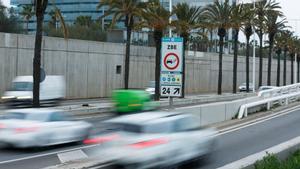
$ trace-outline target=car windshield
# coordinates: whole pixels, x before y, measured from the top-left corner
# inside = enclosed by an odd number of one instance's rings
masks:
[[[12,87],[11,91],[12,90],[13,91],[32,91],[33,87],[33,83],[31,82],[13,82]]]
[[[48,114],[46,113],[27,113],[15,112],[11,112],[13,113],[9,113],[3,116],[2,115],[2,119],[13,119],[24,120],[41,121],[46,121],[48,118]]]
[[[172,131],[172,126],[169,124],[171,123],[164,123],[146,124],[140,125],[136,124],[122,123],[106,123],[106,131],[121,131],[133,133],[167,133]]]

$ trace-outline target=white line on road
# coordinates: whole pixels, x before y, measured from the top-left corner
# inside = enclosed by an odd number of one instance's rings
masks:
[[[79,150],[83,149],[88,148],[99,146],[100,145],[91,145],[87,146],[84,146],[76,148],[65,150],[58,151],[54,152],[47,153],[36,155],[20,158],[15,159],[11,160],[1,161],[0,164],[4,164],[9,163],[20,161],[32,159],[42,157],[53,155],[58,155],[56,154],[63,153],[73,151]]]
[[[74,150],[76,151],[71,151],[62,153],[58,153],[57,155],[61,163],[64,163],[70,161],[82,159],[87,158],[89,157],[81,150]]]
[[[296,106],[282,111],[280,111],[276,113],[271,114],[267,116],[256,119],[240,124],[223,129],[219,130],[219,134],[215,135],[218,136],[222,135],[232,132],[248,127],[264,122],[275,118],[289,114],[298,110],[299,110],[300,106]]]
[[[296,138],[290,140],[272,147],[252,155],[246,157],[218,168],[216,169],[238,169],[247,167],[253,164],[257,161],[263,159],[263,157],[264,157],[269,154],[276,154],[282,151],[295,146],[299,144],[300,142],[300,137],[296,137]]]

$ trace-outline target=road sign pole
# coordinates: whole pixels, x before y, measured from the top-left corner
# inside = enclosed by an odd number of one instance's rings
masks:
[[[167,97],[169,98],[169,109],[170,111],[173,107],[173,97],[171,96]],[[169,0],[169,12],[172,13],[172,0]],[[172,30],[170,26],[169,31],[169,36],[171,39],[172,35]],[[172,20],[171,21],[171,16],[169,19],[169,23],[171,24]]]

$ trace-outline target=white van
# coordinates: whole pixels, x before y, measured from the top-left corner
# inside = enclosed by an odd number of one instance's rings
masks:
[[[5,92],[1,98],[7,105],[11,106],[15,106],[27,104],[32,104],[33,92],[33,77],[31,76],[18,76],[13,80],[11,89]],[[50,76],[46,76],[45,80],[41,83],[40,84],[40,102],[43,103],[47,103],[56,104],[65,97],[65,80],[63,76],[48,75]]]

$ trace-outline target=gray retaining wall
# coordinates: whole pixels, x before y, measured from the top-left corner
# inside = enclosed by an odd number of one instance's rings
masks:
[[[124,59],[125,45],[117,43],[108,43],[78,40],[71,39],[67,40],[60,38],[44,37],[42,47],[42,65],[48,74],[55,75],[65,75],[67,83],[67,98],[81,98],[104,97],[110,96],[112,89],[123,88]],[[15,76],[32,74],[32,61],[34,52],[34,36],[30,35],[23,35],[0,33],[0,93],[9,88],[11,81]],[[218,53],[210,53],[192,52],[187,57],[186,64],[186,93],[192,93],[215,92],[217,88],[218,68]],[[147,85],[149,81],[154,80],[154,63],[155,49],[151,47],[131,46],[130,74],[130,88],[143,88]],[[232,91],[232,67],[233,57],[229,55],[224,55],[223,68],[223,91]],[[239,57],[238,68],[238,84],[245,82],[245,57]],[[273,59],[272,70],[272,84],[275,85],[276,79],[277,62]],[[264,61],[264,84],[266,84],[267,58]],[[287,82],[290,83],[290,64],[288,61],[287,66]],[[121,74],[117,74],[116,69],[118,65],[122,65],[122,70]],[[258,82],[258,58],[256,65],[256,82]],[[252,77],[252,58],[250,64],[250,80]]]

